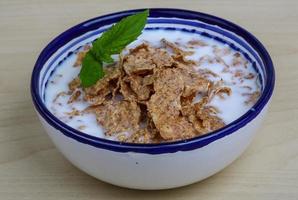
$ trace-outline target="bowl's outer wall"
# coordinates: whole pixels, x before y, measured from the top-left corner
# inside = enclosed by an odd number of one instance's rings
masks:
[[[245,126],[234,133],[224,137],[201,148],[189,151],[179,151],[174,153],[160,154],[155,154],[135,153],[131,152],[123,153],[97,148],[77,141],[67,137],[56,129],[51,126],[38,114],[41,121],[46,131],[56,146],[69,161],[85,172],[103,181],[119,186],[137,189],[153,190],[154,189],[165,189],[183,186],[189,184],[202,180],[214,174],[222,169],[235,160],[244,151],[251,141],[262,121],[267,110],[268,104],[256,118]]]

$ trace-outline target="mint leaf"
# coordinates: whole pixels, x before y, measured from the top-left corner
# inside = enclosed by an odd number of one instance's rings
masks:
[[[148,9],[144,11],[127,17],[122,19],[118,23],[113,25],[110,29],[103,33],[101,37],[93,43],[94,51],[96,58],[108,63],[112,61],[111,55],[115,54],[119,54],[126,46],[132,42],[137,39],[137,38],[141,33],[145,26],[149,12]]]
[[[82,67],[80,72],[79,77],[81,81],[81,85],[84,87],[88,87],[91,86],[96,83],[98,79],[102,78],[104,75],[102,64],[102,62],[101,61],[97,61],[92,54],[92,53],[90,50],[85,56],[82,63]]]
[[[87,87],[91,86],[104,76],[103,67],[103,62],[109,63],[113,62],[111,55],[118,54],[129,44],[135,40],[141,33],[145,26],[147,21],[147,17],[149,14],[149,9],[144,11],[124,18],[114,25],[101,35],[102,36],[92,43],[92,47],[83,59],[82,66],[79,76],[83,87]]]

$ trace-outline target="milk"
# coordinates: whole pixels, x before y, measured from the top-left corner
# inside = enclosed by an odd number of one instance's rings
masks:
[[[58,93],[68,91],[68,83],[78,76],[81,67],[72,67],[76,59],[76,54],[72,54],[55,69],[55,71],[49,79],[45,93],[45,103],[47,107],[55,116],[68,125],[85,133],[93,136],[105,138],[104,132],[105,130],[96,122],[96,118],[94,114],[86,114],[70,118],[68,114],[74,109],[82,111],[90,105],[83,101],[77,101],[71,104],[66,104],[70,96],[68,95],[62,95],[56,98]],[[232,94],[222,99],[218,96],[214,97],[209,104],[216,107],[219,111],[218,115],[227,125],[238,118],[250,109],[252,105],[246,104],[244,103],[248,97],[241,94],[250,92],[249,93],[260,90],[258,80],[255,78],[250,80],[248,79],[241,80],[233,76],[234,71],[241,69],[245,75],[246,74],[252,73],[256,75],[256,73],[250,62],[246,67],[240,66],[231,68],[229,73],[223,71],[225,68],[225,64],[232,65],[234,50],[230,49],[231,53],[220,57],[225,63],[210,63],[203,60],[195,69],[207,69],[219,75],[219,77],[209,77],[210,80],[214,81],[218,81],[222,80],[224,86],[230,87],[232,91]],[[186,46],[189,41],[196,40],[200,40],[208,45],[191,49],[182,46],[181,49],[194,51],[194,54],[186,57],[197,62],[204,56],[214,57],[214,47],[222,49],[223,48],[228,48],[228,46],[211,39],[195,34],[178,31],[154,30],[145,30],[138,40],[129,45],[123,53],[127,53],[127,50],[136,46],[144,42],[148,42],[151,46],[160,47],[160,40],[163,38],[171,42],[177,42],[183,46]],[[113,56],[116,61],[119,56]],[[198,95],[195,101],[201,99]],[[250,91],[247,86],[251,87]]]

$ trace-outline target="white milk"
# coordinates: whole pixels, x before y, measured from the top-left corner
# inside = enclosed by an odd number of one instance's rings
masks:
[[[46,105],[51,112],[62,121],[74,128],[77,129],[84,127],[81,131],[92,136],[105,137],[104,130],[96,121],[95,115],[91,114],[85,114],[82,116],[74,116],[73,118],[69,118],[67,112],[71,112],[73,108],[78,110],[82,110],[88,107],[88,103],[81,101],[75,102],[71,104],[67,104],[70,95],[61,96],[53,102],[58,93],[68,91],[68,83],[74,79],[78,74],[80,70],[80,67],[72,67],[76,59],[76,54],[73,54],[65,60],[62,64],[58,66],[53,74],[50,78],[46,90],[45,101]],[[241,94],[246,93],[251,93],[260,90],[256,78],[251,80],[245,79],[241,82],[240,78],[235,78],[231,73],[223,72],[225,65],[221,63],[215,63],[211,64],[204,60],[198,68],[199,69],[207,69],[218,74],[221,77],[213,78],[209,78],[215,81],[223,80],[223,86],[231,87],[232,93],[230,96],[225,96],[225,100],[221,99],[217,96],[209,103],[219,109],[220,113],[218,115],[226,124],[230,123],[238,118],[250,109],[252,105],[248,105],[244,103],[248,97]],[[214,57],[213,49],[215,45],[218,48],[226,48],[228,47],[214,40],[196,34],[192,34],[178,31],[173,31],[157,30],[151,31],[149,30],[144,32],[137,40],[127,47],[127,49],[137,46],[145,41],[149,42],[153,46],[160,46],[160,40],[163,38],[171,42],[179,42],[182,46],[188,44],[186,43],[192,40],[199,40],[205,42],[209,46],[200,47],[193,49],[186,49],[188,50],[195,51],[194,55],[188,56],[188,59],[191,59],[197,62],[204,56]],[[256,73],[250,63],[245,67],[241,66],[230,68],[232,72],[241,69],[244,74],[252,73],[256,75]],[[227,65],[232,65],[232,55],[236,52],[232,49],[230,54],[225,56],[221,56]],[[248,86],[252,88],[251,90],[241,86]],[[118,58],[115,55],[115,60]]]

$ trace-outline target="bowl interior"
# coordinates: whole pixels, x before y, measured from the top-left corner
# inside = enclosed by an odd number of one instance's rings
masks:
[[[205,37],[211,38],[229,46],[233,49],[242,53],[249,62],[250,62],[257,72],[260,83],[262,94],[257,103],[245,114],[235,121],[221,129],[202,136],[184,141],[168,143],[168,145],[181,143],[196,143],[199,141],[206,141],[200,145],[202,146],[219,138],[214,136],[230,134],[234,131],[240,128],[255,117],[262,109],[268,101],[272,93],[274,82],[274,69],[270,58],[267,52],[260,42],[253,36],[245,30],[230,22],[213,16],[191,11],[172,9],[150,9],[150,16],[144,31],[152,31],[164,29],[170,31],[181,31],[193,34],[199,34]],[[43,50],[38,59],[34,68],[32,76],[31,90],[34,103],[41,116],[49,123],[60,130],[65,134],[85,139],[91,142],[117,145],[121,148],[126,146],[139,147],[135,144],[125,144],[94,137],[80,132],[68,126],[55,117],[45,106],[45,91],[49,79],[54,72],[67,58],[81,49],[84,45],[93,41],[104,31],[114,23],[126,16],[136,12],[139,10],[131,10],[98,17],[82,23],[68,30],[57,37]],[[139,145],[141,148],[145,145]],[[146,145],[149,147],[154,145]]]

